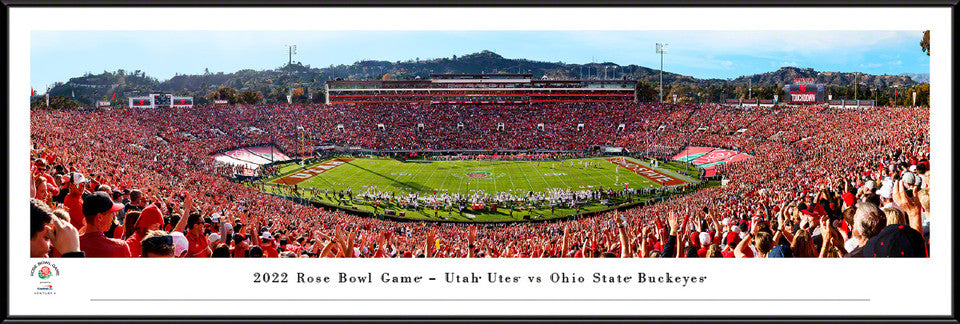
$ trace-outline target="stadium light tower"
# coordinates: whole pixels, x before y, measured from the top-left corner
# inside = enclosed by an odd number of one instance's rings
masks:
[[[663,55],[666,51],[666,47],[669,43],[656,43],[656,53],[660,54],[660,70],[659,95],[660,103],[663,103],[663,89],[662,85],[663,63]]]
[[[284,45],[287,47],[288,55],[288,65],[292,64],[292,55],[295,54],[296,54],[296,45]]]
[[[858,100],[858,95],[859,77],[859,73],[858,71],[855,75],[855,90],[854,94],[855,96],[854,101]]]

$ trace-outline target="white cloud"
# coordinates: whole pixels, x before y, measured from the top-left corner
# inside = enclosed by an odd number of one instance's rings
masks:
[[[871,63],[859,64],[859,67],[867,69],[873,69],[888,66],[902,66],[903,64],[902,60],[899,60],[895,61],[891,61],[880,63]]]
[[[682,73],[678,70],[688,70],[692,68],[707,70],[732,70],[737,64],[730,60],[715,59],[715,58],[708,56],[704,57],[698,56],[676,55],[669,58],[669,60],[665,60],[664,70],[675,73]]]

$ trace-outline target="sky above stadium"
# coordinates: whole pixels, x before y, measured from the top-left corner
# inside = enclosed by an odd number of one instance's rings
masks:
[[[731,78],[773,71],[787,65],[821,71],[860,72],[876,74],[929,73],[930,58],[920,49],[921,31],[805,31],[32,31],[31,36],[31,87],[42,93],[46,86],[85,74],[122,69],[129,71],[139,70],[162,81],[179,74],[202,74],[205,70],[228,73],[243,69],[263,70],[277,68],[287,63],[286,44],[297,44],[297,52],[292,59],[314,67],[347,64],[366,59],[396,61],[450,57],[490,50],[507,58],[570,63],[612,62],[621,65],[635,64],[655,69],[659,69],[660,57],[655,51],[655,42],[669,43],[664,59],[664,71],[702,78]]]

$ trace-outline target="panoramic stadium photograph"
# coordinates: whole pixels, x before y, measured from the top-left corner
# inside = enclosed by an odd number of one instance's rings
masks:
[[[92,31],[32,31],[30,48],[30,258],[86,257],[291,258],[777,258],[930,257],[930,31]]]

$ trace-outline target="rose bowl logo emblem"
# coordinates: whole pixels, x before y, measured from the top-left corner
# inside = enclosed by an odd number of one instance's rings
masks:
[[[53,281],[55,277],[60,276],[60,271],[56,264],[54,264],[48,261],[40,261],[31,268],[29,273],[32,278],[37,278],[37,287],[33,294],[40,295],[52,295],[56,294],[53,285]]]
[[[477,178],[482,178],[490,176],[493,173],[487,172],[477,171],[479,172],[473,172],[466,174],[468,177]]]
[[[38,275],[40,279],[48,279],[52,274],[52,273],[49,267],[45,266],[44,266],[38,271]]]

